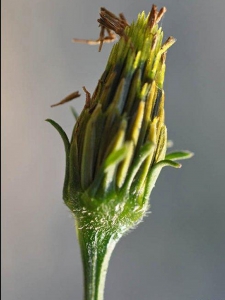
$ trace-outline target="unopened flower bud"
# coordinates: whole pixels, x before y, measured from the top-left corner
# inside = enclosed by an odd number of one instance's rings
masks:
[[[137,20],[129,26],[123,15],[117,17],[105,9],[101,10],[99,22],[102,27],[119,34],[120,39],[113,47],[105,69],[92,96],[86,90],[86,104],[75,125],[70,143],[63,130],[53,121],[49,120],[59,131],[64,141],[66,152],[66,175],[63,194],[64,201],[76,217],[78,236],[80,231],[85,232],[81,241],[88,240],[84,236],[95,236],[101,233],[116,240],[127,231],[141,221],[149,207],[149,199],[152,189],[163,166],[181,167],[173,160],[191,157],[190,152],[177,152],[166,157],[167,143],[167,132],[164,108],[165,94],[163,88],[166,66],[166,52],[175,41],[174,37],[170,37],[163,43],[163,30],[158,24],[165,11],[164,7],[158,12],[154,5],[152,11],[146,16],[144,12],[139,15]],[[101,36],[100,43],[104,42],[104,36]]]

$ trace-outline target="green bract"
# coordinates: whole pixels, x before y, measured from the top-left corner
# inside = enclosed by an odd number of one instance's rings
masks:
[[[167,50],[176,40],[170,36],[164,44],[162,28],[157,25],[164,11],[162,10],[158,13],[154,5],[151,13],[147,16],[143,13],[139,15],[137,20],[130,25],[124,26],[124,30],[120,34],[120,39],[113,47],[105,69],[92,96],[87,98],[84,108],[75,125],[70,142],[61,127],[52,120],[48,120],[59,132],[64,142],[66,154],[66,173],[63,194],[63,199],[76,218],[76,226],[79,240],[81,245],[85,272],[86,299],[102,299],[104,282],[102,267],[106,268],[108,259],[104,257],[109,256],[116,242],[123,234],[141,221],[149,207],[149,197],[161,170],[164,166],[181,167],[175,160],[190,157],[192,153],[186,152],[177,152],[166,156],[167,144],[167,129],[165,125],[164,108],[164,94],[163,85],[166,66],[165,63]],[[112,14],[105,10],[102,19],[109,20],[113,24],[110,29],[117,30],[120,19],[112,19]],[[96,276],[100,277],[97,284],[96,280]],[[94,262],[93,255],[97,255]]]

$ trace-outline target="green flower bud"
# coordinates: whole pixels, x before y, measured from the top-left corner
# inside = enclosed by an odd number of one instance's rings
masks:
[[[85,272],[86,292],[86,299],[102,299],[103,288],[96,298],[88,298],[102,286],[104,282],[103,275],[102,282],[94,283],[93,279],[107,263],[105,257],[111,252],[107,248],[112,250],[116,242],[124,233],[138,224],[146,213],[149,207],[149,198],[161,169],[165,166],[180,167],[181,165],[173,160],[191,157],[190,152],[179,152],[166,156],[167,144],[167,129],[165,123],[164,103],[165,97],[163,87],[166,65],[166,51],[176,40],[171,36],[163,43],[163,30],[158,24],[166,8],[162,8],[159,13],[154,5],[148,17],[144,12],[129,26],[123,16],[117,17],[105,9],[101,10],[99,22],[102,27],[114,31],[120,35],[120,39],[113,47],[105,69],[92,96],[86,92],[87,97],[85,106],[75,125],[70,143],[62,128],[52,120],[47,120],[56,127],[63,138],[66,152],[66,173],[63,194],[64,201],[75,216],[78,236],[81,245]],[[94,248],[99,249],[99,259],[95,266],[93,258],[95,252]]]

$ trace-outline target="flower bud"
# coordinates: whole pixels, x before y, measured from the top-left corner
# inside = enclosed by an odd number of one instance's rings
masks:
[[[66,176],[63,195],[65,202],[78,219],[82,226],[99,228],[104,227],[113,228],[120,234],[137,224],[145,214],[149,206],[149,196],[157,178],[163,166],[168,165],[175,167],[180,167],[180,165],[171,160],[165,160],[167,144],[167,130],[165,123],[164,103],[165,97],[163,87],[166,65],[166,51],[176,40],[171,36],[163,43],[163,29],[157,25],[166,9],[162,8],[159,13],[154,5],[151,12],[147,17],[144,12],[139,15],[137,20],[130,25],[121,18],[116,17],[105,9],[101,9],[99,23],[107,28],[112,29],[120,35],[120,39],[113,47],[105,69],[92,96],[86,91],[87,100],[84,108],[75,125],[72,136],[71,143],[66,142],[67,161]],[[86,211],[90,217],[84,218]]]
[[[63,199],[74,215],[76,219],[77,232],[81,247],[85,274],[85,283],[86,299],[103,299],[104,277],[106,272],[108,260],[117,240],[127,231],[139,223],[149,208],[149,197],[162,167],[169,166],[178,168],[182,165],[174,161],[191,157],[193,153],[187,152],[176,152],[166,155],[167,145],[167,129],[165,123],[164,101],[165,97],[163,86],[166,67],[166,51],[176,40],[171,36],[163,43],[163,29],[157,25],[165,12],[165,7],[158,12],[154,4],[151,11],[147,17],[144,12],[139,15],[136,21],[129,25],[122,14],[117,17],[105,9],[101,9],[99,22],[101,27],[101,32],[99,42],[101,47],[103,42],[109,40],[113,31],[120,36],[119,41],[114,45],[103,73],[92,96],[84,89],[86,93],[86,103],[75,125],[70,142],[61,127],[52,120],[48,120],[59,132],[64,142],[66,154],[66,172],[63,193]],[[74,98],[74,93],[56,105]],[[109,33],[109,37],[104,37],[104,29]],[[80,96],[76,91],[75,96]]]

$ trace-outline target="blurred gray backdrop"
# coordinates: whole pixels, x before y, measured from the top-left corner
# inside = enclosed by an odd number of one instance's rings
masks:
[[[2,161],[3,228],[2,266],[3,282],[2,295],[4,300],[82,300],[82,269],[78,244],[74,233],[73,220],[61,197],[64,174],[64,151],[62,143],[56,131],[44,120],[49,117],[59,122],[70,136],[74,122],[68,104],[51,110],[50,105],[60,100],[69,93],[79,89],[83,95],[72,103],[80,113],[85,101],[82,85],[92,92],[105,66],[112,45],[104,45],[100,54],[97,47],[72,43],[71,38],[98,38],[99,30],[96,20],[101,5],[116,13],[123,12],[129,21],[134,20],[139,12],[150,10],[152,2],[147,0],[90,1],[86,0],[2,0],[3,31],[3,56],[2,65],[3,78]],[[110,264],[106,283],[105,300],[225,300],[225,161],[224,157],[225,149],[225,18],[225,0],[201,0],[189,1],[167,0],[155,2],[159,7],[165,5],[168,10],[163,21],[165,36],[174,35],[178,42],[169,50],[165,83],[166,101],[166,118],[169,134],[177,149],[189,149],[196,153],[194,158],[184,162],[181,170],[164,169],[151,196],[151,213],[139,227],[122,239],[115,249]]]

